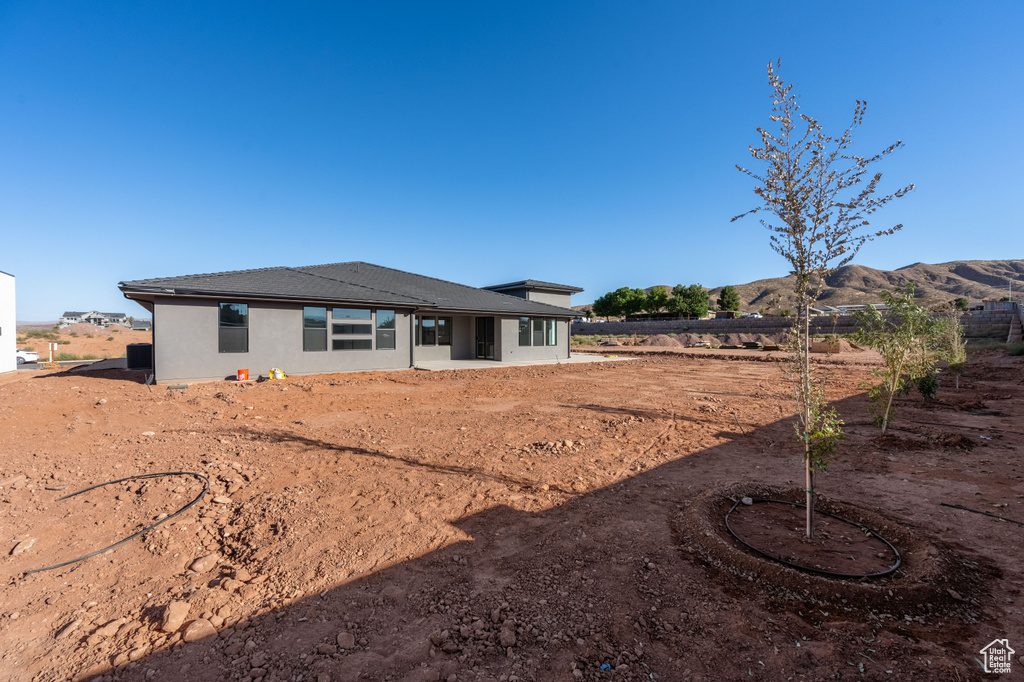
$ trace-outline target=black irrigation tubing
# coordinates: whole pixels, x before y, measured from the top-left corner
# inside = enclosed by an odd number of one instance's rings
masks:
[[[734,532],[729,522],[729,515],[740,505],[741,500],[737,500],[725,517],[725,524],[730,534],[742,545],[768,559],[798,570],[815,574],[831,577],[855,579],[884,577],[893,573],[902,565],[902,556],[894,545],[875,531],[861,524],[831,513],[815,510],[815,514],[822,514],[841,521],[858,528],[877,538],[887,545],[896,557],[896,563],[884,571],[875,573],[863,574],[847,574],[816,569],[791,562],[763,551],[747,543]],[[805,508],[805,505],[778,500],[762,499],[754,499],[752,503],[767,503],[786,504],[798,508]]]
[[[94,485],[59,498],[54,501],[60,501],[102,487],[131,480],[144,479],[169,476],[191,476],[202,480],[204,487],[197,497],[174,513],[139,531],[117,542],[101,549],[65,562],[26,571],[25,575],[54,569],[66,566],[106,552],[147,532],[183,513],[201,500],[209,490],[209,479],[201,473],[177,471],[138,475],[110,481]]]
[[[921,421],[911,420],[904,420],[912,423],[925,425],[940,426],[951,428],[966,428],[978,430],[991,431],[999,433],[1005,433],[1017,435],[1024,435],[1024,432],[996,428],[994,427],[965,425],[961,424],[947,424]]]
[[[1024,527],[1024,522],[1022,522],[990,513],[990,512],[972,509],[961,505],[942,503],[939,504],[942,506],[963,510],[984,515],[1007,522],[1013,523]]]

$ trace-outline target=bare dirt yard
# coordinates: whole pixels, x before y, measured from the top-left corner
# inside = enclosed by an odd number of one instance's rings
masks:
[[[49,359],[49,343],[54,340],[59,344],[53,358],[61,354],[70,359],[99,359],[124,357],[127,344],[152,343],[152,333],[148,331],[133,330],[115,325],[103,328],[87,323],[78,323],[53,332],[49,336],[43,337],[28,334],[47,334],[53,329],[39,326],[18,328],[17,348],[36,351],[44,362]]]
[[[298,377],[267,383],[210,382],[177,389],[144,386],[142,372],[16,372],[0,377],[0,679],[331,681],[730,680],[982,680],[980,649],[997,638],[1024,654],[1024,526],[940,504],[954,504],[1024,522],[1024,358],[974,353],[959,391],[945,384],[932,405],[904,397],[890,436],[878,439],[860,383],[869,378],[870,359],[830,358],[831,390],[849,434],[827,474],[818,476],[820,503],[872,521],[903,551],[904,565],[891,577],[856,581],[819,578],[758,559],[719,534],[731,499],[740,494],[800,494],[802,474],[783,365],[762,352],[701,351],[643,355],[623,362],[439,372],[414,371]],[[58,501],[59,496],[114,479],[161,472],[193,472],[209,477],[210,491],[198,504],[156,528],[106,553],[55,570],[25,573],[96,551],[176,511],[202,492],[200,478],[182,475],[130,480]],[[854,538],[822,525],[833,552],[860,552]],[[748,529],[788,524],[774,517],[746,517]],[[796,509],[790,524],[798,535],[802,516]]]

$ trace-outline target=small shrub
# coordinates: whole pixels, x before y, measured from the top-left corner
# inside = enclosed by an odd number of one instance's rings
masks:
[[[935,400],[937,396],[937,391],[940,384],[938,371],[934,369],[933,370],[915,379],[916,386],[924,401],[929,402]]]
[[[1024,355],[1024,343],[1012,343],[1012,344],[1006,344],[1007,354],[1011,356],[1020,356]]]
[[[56,361],[76,361],[81,359],[78,355],[70,353],[60,353],[53,359]]]
[[[52,341],[56,339],[57,335],[53,330],[25,330],[21,332],[22,337],[27,339],[34,338],[46,339]]]
[[[86,354],[80,357],[80,359],[85,360],[97,360],[102,359],[98,356],[93,354]]]
[[[106,340],[109,341],[113,341],[114,339],[114,337],[112,336],[108,336]]]
[[[59,339],[55,342],[59,345],[70,345],[71,341],[69,340],[63,339]]]
[[[76,332],[71,332],[68,334],[72,337],[77,337],[80,335]]]

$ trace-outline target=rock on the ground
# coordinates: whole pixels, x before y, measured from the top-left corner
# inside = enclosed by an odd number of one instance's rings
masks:
[[[503,647],[511,647],[516,645],[516,637],[514,632],[511,629],[503,628],[498,639]]]
[[[186,628],[183,634],[182,639],[187,642],[192,642],[210,636],[215,636],[217,632],[211,622],[205,619],[197,619],[189,624]]]
[[[219,556],[215,553],[211,553],[202,557],[197,558],[190,564],[189,569],[198,573],[204,573],[214,568],[217,564],[219,560]]]
[[[337,648],[333,645],[325,643],[317,645],[317,652],[322,655],[331,655],[337,653]]]
[[[165,608],[160,629],[164,632],[169,633],[176,632],[184,622],[188,614],[190,607],[188,603],[179,601],[173,601]]]
[[[355,639],[353,634],[348,632],[342,632],[337,635],[336,641],[339,647],[343,649],[352,649],[355,645]]]
[[[17,543],[10,552],[11,556],[16,556],[30,549],[36,542],[36,538],[28,538]]]

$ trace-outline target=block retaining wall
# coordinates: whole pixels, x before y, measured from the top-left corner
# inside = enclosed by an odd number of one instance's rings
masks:
[[[604,336],[637,334],[645,336],[660,334],[728,334],[732,333],[755,334],[774,334],[787,331],[792,324],[792,318],[766,317],[766,318],[712,319],[644,319],[615,322],[589,323],[573,323],[570,330],[572,335],[595,335]],[[967,338],[1000,338],[1004,341],[1008,335],[1014,310],[998,310],[994,311],[976,311],[964,315],[962,322]],[[835,324],[831,316],[817,316],[811,318],[811,331],[815,334],[852,334],[857,330],[854,316],[841,316]]]

